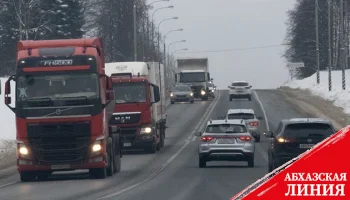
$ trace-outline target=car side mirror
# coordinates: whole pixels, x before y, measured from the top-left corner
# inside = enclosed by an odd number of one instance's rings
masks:
[[[194,135],[199,137],[203,134],[201,132],[196,132]]]
[[[264,133],[265,137],[269,138],[273,138],[274,137],[274,133],[271,131],[266,131],[268,132]]]
[[[264,118],[260,116],[261,117],[256,118],[259,120],[263,120]]]

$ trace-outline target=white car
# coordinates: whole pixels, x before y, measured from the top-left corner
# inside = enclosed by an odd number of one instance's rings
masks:
[[[229,90],[229,100],[232,101],[232,99],[241,98],[245,98],[249,99],[250,102],[251,100],[251,93],[252,93],[251,89],[252,87],[248,82],[244,81],[235,81],[231,84],[232,85],[227,87],[231,90]]]
[[[242,119],[245,121],[250,133],[254,137],[256,142],[260,142],[260,133],[258,128],[259,126],[259,120],[263,120],[263,117],[257,117],[253,109],[229,109],[225,117],[225,119],[230,120],[238,119]]]

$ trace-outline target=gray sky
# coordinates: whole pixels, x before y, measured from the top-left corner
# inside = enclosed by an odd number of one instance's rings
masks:
[[[286,12],[294,6],[296,0],[170,0],[170,2],[154,3],[154,9],[150,11],[151,15],[155,8],[171,5],[174,5],[175,9],[166,9],[155,12],[156,23],[164,19],[177,16],[180,19],[163,22],[160,29],[163,34],[168,31],[174,29],[183,28],[184,32],[175,32],[168,34],[167,41],[168,44],[174,41],[186,39],[187,43],[178,43],[171,46],[170,52],[178,49],[189,48],[188,52],[197,51],[235,49],[282,44],[285,36],[287,16]],[[285,61],[281,56],[285,47],[278,47],[240,51],[213,53],[176,53],[175,56],[188,57],[192,56],[199,57],[209,57],[209,62],[211,75],[214,79],[214,83],[221,89],[227,88],[230,83],[235,80],[246,80],[250,82],[254,88],[275,88],[286,82],[289,77]],[[156,0],[148,0],[148,2],[152,2]]]

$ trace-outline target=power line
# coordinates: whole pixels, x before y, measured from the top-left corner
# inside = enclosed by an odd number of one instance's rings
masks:
[[[274,47],[287,46],[291,44],[280,44],[278,45],[272,45],[264,46],[254,47],[242,48],[232,49],[216,50],[199,51],[195,51],[189,52],[188,51],[184,52],[174,52],[177,53],[210,53],[227,52],[237,51],[250,50],[259,49],[272,48]]]

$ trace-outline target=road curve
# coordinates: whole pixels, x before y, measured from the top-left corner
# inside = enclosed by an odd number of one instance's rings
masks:
[[[277,91],[256,91],[251,102],[244,100],[236,100],[229,102],[227,91],[220,91],[216,99],[205,102],[197,101],[193,104],[175,104],[170,106],[167,111],[168,115],[168,126],[165,147],[154,155],[148,154],[133,154],[125,155],[122,159],[122,171],[116,175],[103,180],[90,179],[84,171],[79,174],[64,173],[54,177],[48,181],[42,182],[20,183],[18,175],[13,175],[0,180],[0,200],[25,199],[62,199],[66,200],[75,199],[116,199],[120,200],[133,199],[152,200],[209,199],[228,199],[267,173],[267,140],[263,137],[260,143],[256,143],[255,168],[247,168],[245,162],[209,162],[207,168],[202,169],[198,168],[198,157],[197,153],[198,139],[189,135],[201,129],[207,119],[225,115],[228,108],[253,108],[258,116],[267,117],[268,123],[261,121],[259,129],[262,132],[269,128],[273,131],[281,118],[300,117],[301,115],[290,106]]]

